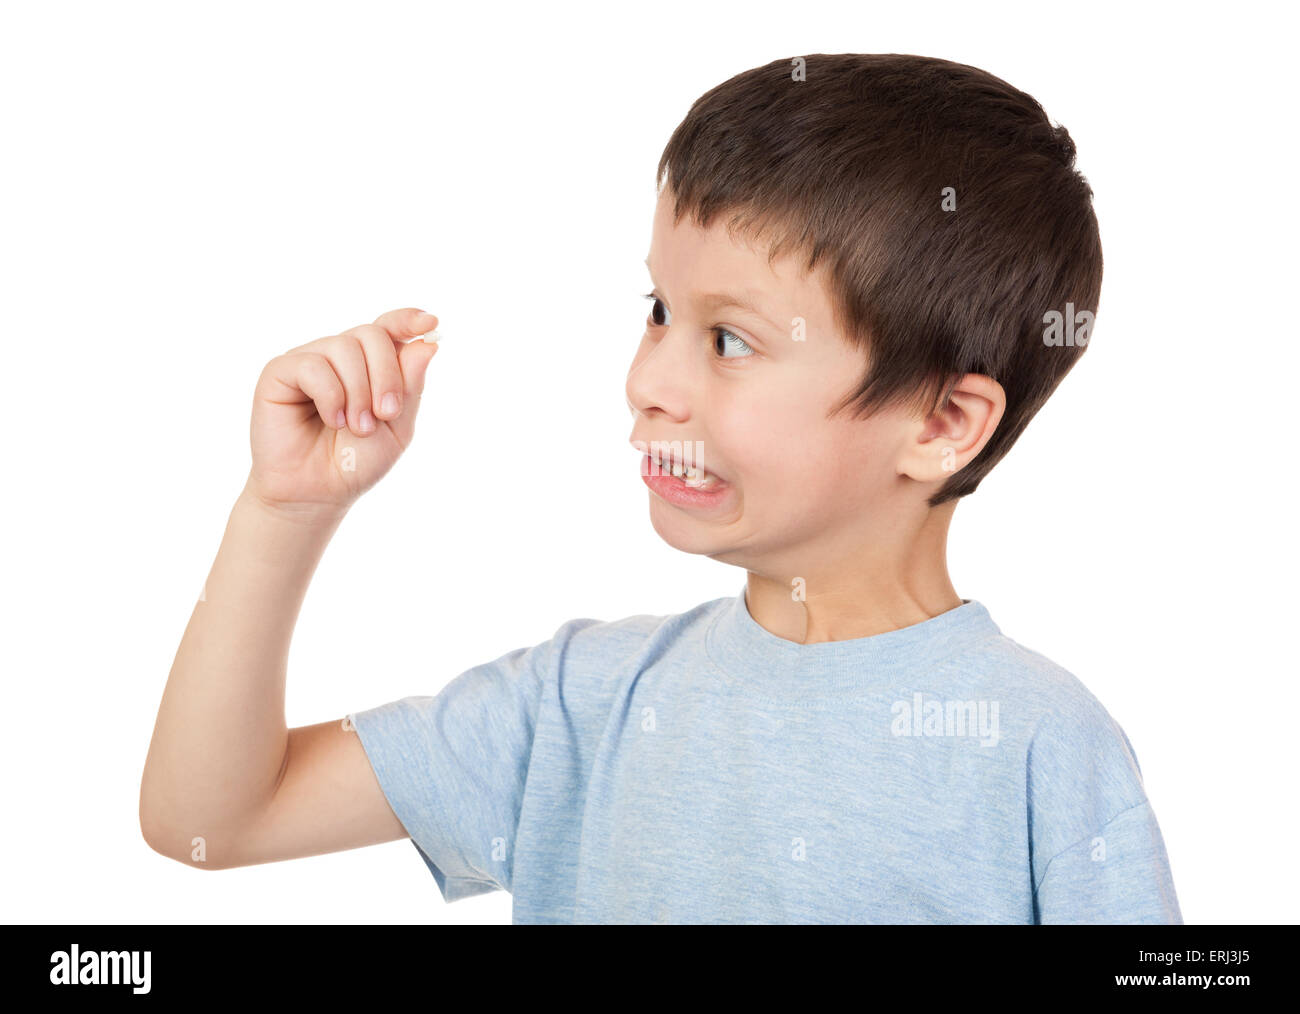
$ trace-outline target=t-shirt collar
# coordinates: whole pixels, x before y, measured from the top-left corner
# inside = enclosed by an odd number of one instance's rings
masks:
[[[706,648],[712,660],[731,680],[760,695],[778,700],[799,700],[867,691],[898,674],[919,672],[1001,632],[982,603],[963,599],[963,605],[913,625],[868,637],[802,644],[774,635],[757,623],[749,612],[743,587],[734,599],[725,600],[706,637]]]

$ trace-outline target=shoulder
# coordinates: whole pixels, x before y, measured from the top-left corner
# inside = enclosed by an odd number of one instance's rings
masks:
[[[1056,740],[1094,745],[1100,742],[1113,742],[1128,748],[1129,744],[1123,731],[1102,703],[1077,675],[1049,658],[999,632],[949,663],[967,671],[986,693],[1002,695],[1019,716],[1036,741]]]
[[[950,667],[959,671],[970,692],[998,701],[1002,724],[1024,752],[1032,793],[1034,785],[1085,778],[1103,785],[1116,807],[1136,805],[1145,799],[1137,757],[1125,731],[1081,678],[1061,665],[999,632],[948,662]]]
[[[1000,633],[977,646],[967,663],[981,676],[989,694],[1002,697],[1002,724],[1014,727],[1024,769],[1024,788],[1038,882],[1050,858],[1081,842],[1090,842],[1107,827],[1114,835],[1124,828],[1110,825],[1149,819],[1150,807],[1136,753],[1123,728],[1079,677],[1061,665]]]
[[[1043,820],[1071,825],[1061,833],[1085,832],[1130,809],[1148,802],[1136,753],[1122,726],[1078,676],[1050,659],[1001,634],[982,645],[988,667],[998,672],[1014,708],[1020,711],[1028,807]]]
[[[576,674],[586,671],[606,671],[610,662],[646,662],[696,638],[702,639],[720,611],[732,599],[725,597],[704,602],[683,612],[670,614],[638,614],[607,620],[585,617],[571,619],[561,624],[545,645],[553,675]]]
[[[1076,716],[1079,720],[1096,721],[1104,712],[1100,702],[1074,673],[1039,652],[1033,651],[994,628],[994,633],[947,661],[948,668],[964,672],[971,681],[991,692],[1001,692],[1016,702],[1017,706],[1042,716],[1065,713]]]
[[[1124,730],[1101,702],[1076,675],[1038,653],[1030,650],[1009,639],[1005,639],[1024,661],[1026,671],[1032,673],[1042,691],[1042,712],[1038,720],[1031,752],[1035,744],[1041,749],[1049,747],[1060,753],[1097,762],[1108,762],[1113,767],[1138,775],[1136,757]]]
[[[684,612],[672,614],[638,614],[611,620],[603,620],[587,617],[568,620],[557,629],[552,640],[571,652],[583,653],[636,650],[650,643],[667,643],[680,638],[703,633],[716,617],[719,610],[732,599],[720,598],[702,603]]]

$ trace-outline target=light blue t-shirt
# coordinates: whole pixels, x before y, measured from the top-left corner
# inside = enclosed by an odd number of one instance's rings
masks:
[[[870,637],[804,645],[772,635],[751,617],[742,592],[675,615],[569,620],[550,639],[464,671],[434,696],[412,696],[350,715],[381,787],[448,902],[501,888],[512,893],[514,923],[1182,923],[1165,847],[1133,750],[1121,728],[1075,676],[1002,635],[983,605],[973,601],[916,625]]]

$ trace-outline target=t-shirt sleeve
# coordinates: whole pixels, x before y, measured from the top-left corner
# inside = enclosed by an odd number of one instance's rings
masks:
[[[462,672],[434,696],[411,696],[349,715],[385,796],[432,875],[446,903],[500,889],[510,891],[515,841],[542,691],[568,623],[551,640],[526,648],[519,648]]]
[[[1094,699],[1077,706],[1060,709],[1040,724],[1031,744],[1028,766],[1028,786],[1035,921],[1042,924],[1183,924],[1164,841],[1145,789],[1135,753],[1122,729]]]

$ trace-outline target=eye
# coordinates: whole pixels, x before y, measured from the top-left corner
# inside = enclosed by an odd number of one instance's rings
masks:
[[[739,358],[755,351],[744,340],[730,331],[719,326],[713,328],[715,350],[721,358]],[[648,321],[655,326],[664,326],[670,323],[670,314],[663,302],[652,293],[647,293],[644,298],[653,301]],[[735,355],[728,355],[728,349],[735,351]]]
[[[755,351],[745,341],[733,333],[721,327],[717,327],[713,329],[715,336],[715,349],[719,340],[723,343],[719,355],[725,358],[732,358],[743,357],[743,353]],[[726,351],[728,346],[727,338],[736,344],[729,346],[734,349],[738,346],[741,351],[737,356],[727,356]]]
[[[649,319],[656,326],[664,326],[668,321],[669,314],[667,309],[659,298],[652,293],[647,293],[644,298],[652,301],[652,305]]]

